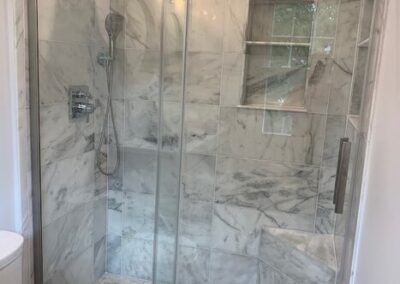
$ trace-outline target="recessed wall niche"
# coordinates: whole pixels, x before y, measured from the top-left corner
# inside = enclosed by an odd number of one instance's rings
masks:
[[[316,5],[313,1],[301,0],[251,0],[249,4],[249,10],[246,41],[246,58],[244,74],[243,94],[241,100],[241,105],[251,107],[267,109],[286,109],[306,111],[305,105],[306,99],[307,72],[309,67],[314,17],[316,10]]]

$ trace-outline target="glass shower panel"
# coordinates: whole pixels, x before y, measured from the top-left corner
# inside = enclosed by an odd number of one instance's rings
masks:
[[[177,244],[177,240],[181,170],[182,128],[183,111],[184,57],[184,44],[186,28],[186,1],[182,0],[175,1],[163,1],[162,20],[161,58],[160,91],[159,103],[160,107],[160,126],[158,150],[158,165],[155,233],[153,279],[154,283],[175,283]]]
[[[39,0],[39,48],[43,246],[44,283],[72,283],[76,284],[137,282],[166,284],[209,283],[228,284],[303,283],[334,284],[342,260],[348,258],[345,231],[350,214],[350,191],[346,194],[345,214],[337,217],[332,203],[340,138],[346,135],[357,145],[359,138],[357,131],[366,61],[369,55],[368,26],[373,0],[151,0],[141,1],[131,0],[61,1]],[[110,102],[113,108],[114,121],[105,113]],[[353,147],[352,164],[356,158],[357,147]],[[113,172],[106,176],[104,170]]]

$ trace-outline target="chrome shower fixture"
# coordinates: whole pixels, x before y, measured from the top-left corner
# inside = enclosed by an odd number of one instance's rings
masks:
[[[114,55],[115,44],[117,37],[122,30],[124,19],[124,17],[115,13],[109,13],[105,20],[105,28],[109,38],[109,52],[100,52],[97,57],[98,63],[105,68],[107,80],[107,85],[108,93],[107,104],[101,132],[99,142],[96,149],[96,165],[100,172],[105,175],[108,176],[115,174],[119,167],[120,163],[120,151],[118,135],[116,127],[113,106],[112,101],[114,64],[115,54]],[[103,169],[102,164],[102,159],[103,155],[101,151],[102,145],[108,141],[107,137],[106,137],[110,120],[111,124],[111,128],[116,149],[116,160],[114,165],[111,170]]]
[[[109,37],[109,55],[113,60],[114,56],[114,52],[115,44],[117,38],[119,34],[122,30],[124,21],[124,17],[121,15],[115,13],[111,13],[109,14],[108,14],[105,20],[105,28]]]

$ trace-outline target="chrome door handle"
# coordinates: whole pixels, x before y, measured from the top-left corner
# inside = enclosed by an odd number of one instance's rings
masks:
[[[335,205],[335,214],[341,214],[343,213],[345,197],[347,182],[349,166],[350,158],[351,147],[351,143],[348,138],[342,138],[340,141],[339,155],[338,160],[337,168],[335,185],[333,202]]]

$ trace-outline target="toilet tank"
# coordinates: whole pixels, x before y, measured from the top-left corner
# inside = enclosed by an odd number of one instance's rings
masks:
[[[0,284],[22,284],[22,255],[23,237],[18,234],[6,231],[0,231]]]

